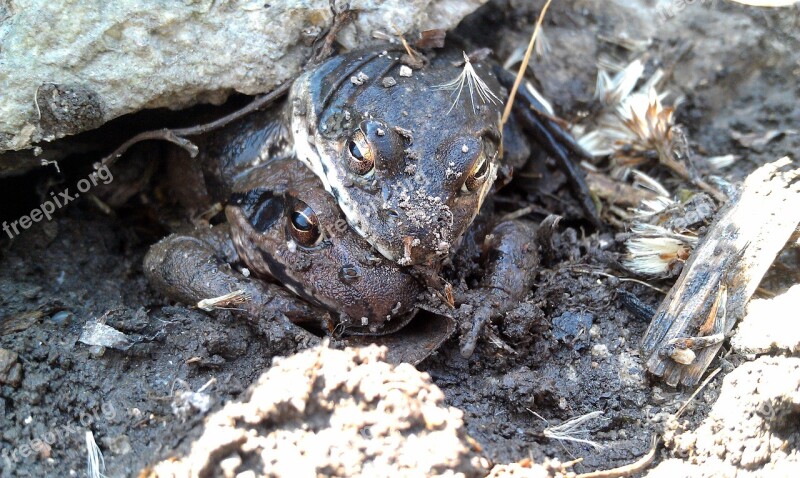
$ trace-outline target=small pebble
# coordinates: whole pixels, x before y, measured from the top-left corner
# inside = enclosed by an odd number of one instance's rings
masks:
[[[382,81],[382,86],[386,88],[389,88],[396,85],[397,84],[396,80],[392,77],[384,77]]]
[[[412,75],[412,69],[406,65],[402,65],[399,70],[399,75],[402,77],[411,77]]]
[[[357,75],[350,78],[351,83],[355,85],[361,85],[365,83],[369,78],[367,75],[362,72],[358,72],[358,74]]]
[[[73,315],[71,312],[65,311],[60,311],[50,317],[52,321],[59,325],[64,325],[69,323]]]
[[[608,347],[604,344],[597,344],[592,347],[591,352],[592,356],[598,358],[605,358],[609,356]]]
[[[9,350],[0,348],[0,384],[8,384],[15,387],[21,382],[22,370],[21,364],[17,363],[18,355],[16,352]]]
[[[385,131],[383,129],[379,128],[376,131],[377,136],[383,136],[385,135]]]

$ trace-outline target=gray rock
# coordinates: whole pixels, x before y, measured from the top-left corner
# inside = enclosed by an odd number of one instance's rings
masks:
[[[339,35],[339,39],[348,49],[374,41],[373,32],[404,33],[436,28],[449,29],[487,0],[352,0],[348,2],[323,0],[279,0],[268,2],[254,0],[158,2],[143,0],[19,0],[0,4],[0,152],[30,148],[34,144],[92,129],[118,116],[148,108],[180,108],[203,102],[222,103],[232,91],[251,95],[267,92],[299,72],[311,54],[311,42],[330,27],[336,11],[348,7],[360,13]],[[12,159],[0,157],[0,171],[14,172],[27,164],[16,156],[13,167],[6,164]],[[27,161],[29,167],[39,161]]]

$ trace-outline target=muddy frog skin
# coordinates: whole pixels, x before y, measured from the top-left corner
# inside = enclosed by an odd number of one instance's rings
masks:
[[[418,299],[425,288],[404,268],[382,256],[349,227],[334,198],[325,189],[321,181],[303,164],[292,157],[263,160],[262,144],[275,120],[269,115],[253,115],[203,139],[200,158],[190,159],[178,152],[167,161],[178,171],[179,186],[192,185],[186,199],[197,211],[207,209],[213,201],[225,201],[226,224],[200,227],[187,233],[175,233],[153,246],[145,258],[144,272],[154,287],[171,298],[189,304],[243,290],[244,298],[226,307],[235,309],[248,320],[264,322],[273,341],[290,335],[305,341],[313,340],[303,328],[319,330],[352,345],[375,342],[387,345],[391,360],[417,363],[433,351],[456,330],[453,319],[429,313],[424,319],[424,326],[400,331],[418,311]],[[471,353],[483,324],[517,304],[531,288],[538,262],[530,227],[518,221],[505,221],[495,225],[483,219],[472,228],[461,248],[471,260],[483,260],[485,274],[478,288],[457,302],[474,305],[468,317],[456,317],[463,323],[465,348]]]
[[[247,298],[239,307],[245,316],[278,319],[276,327],[290,330],[296,324],[320,328],[335,336],[391,336],[415,315],[418,304],[414,301],[425,288],[414,278],[439,276],[443,259],[459,249],[473,249],[484,265],[479,288],[459,297],[455,305],[472,304],[469,317],[460,317],[463,355],[471,355],[484,323],[512,308],[530,290],[538,262],[532,227],[518,221],[494,223],[463,240],[497,177],[527,159],[529,149],[513,120],[501,128],[502,71],[476,62],[472,67],[497,99],[469,97],[468,85],[460,92],[438,87],[452,81],[465,67],[465,54],[436,54],[425,67],[413,71],[399,61],[401,51],[374,49],[335,57],[297,80],[283,109],[248,116],[199,142],[201,156],[180,166],[182,177],[197,177],[202,185],[186,188],[196,195],[187,202],[202,211],[214,201],[226,202],[227,225],[172,235],[153,247],[146,258],[145,271],[152,284],[171,298],[191,303],[243,289]],[[521,122],[562,164],[578,190],[585,186],[570,159],[577,147],[555,122],[538,112],[536,99],[523,93],[526,108]],[[454,331],[451,321],[419,339],[430,351]],[[237,265],[251,276],[245,277],[235,269]]]
[[[416,299],[422,289],[418,282],[397,265],[376,254],[367,242],[351,230],[332,197],[319,187],[319,179],[305,167],[292,159],[280,159],[258,166],[238,182],[225,211],[235,249],[243,262],[256,277],[274,280],[304,299],[338,314],[336,320],[324,325],[330,334],[367,335],[381,335],[391,333],[402,327],[414,316]]]
[[[531,151],[517,124],[523,124],[541,146],[561,163],[591,216],[595,210],[574,159],[587,156],[527,89],[520,89],[518,118],[501,127],[501,114],[513,76],[488,62],[470,59],[460,50],[448,49],[431,54],[424,66],[413,69],[403,64],[405,51],[394,48],[365,49],[337,56],[301,76],[293,84],[287,105],[284,134],[274,136],[275,144],[293,144],[293,153],[321,179],[325,189],[333,195],[351,227],[387,258],[401,265],[430,265],[450,255],[480,209],[498,174],[508,176],[512,168],[522,165]],[[459,75],[465,75],[470,68],[475,74],[459,85]],[[477,76],[483,85],[468,83]]]
[[[170,297],[192,304],[242,289],[250,296],[244,303],[260,302],[260,306],[274,309],[271,315],[279,314],[281,306],[291,322],[322,329],[332,335],[379,335],[391,333],[404,326],[416,313],[415,301],[423,287],[397,265],[375,253],[369,244],[349,228],[332,197],[323,190],[317,177],[294,159],[277,159],[254,167],[236,181],[225,209],[227,224],[195,230],[187,234],[173,234],[152,247],[145,259],[145,272],[151,283]],[[251,278],[244,277],[230,265],[238,265]],[[256,316],[265,314],[257,305],[251,305]],[[287,294],[282,287],[296,295]]]

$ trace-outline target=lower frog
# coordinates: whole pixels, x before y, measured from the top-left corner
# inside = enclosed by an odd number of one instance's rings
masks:
[[[236,293],[238,312],[251,320],[265,319],[270,338],[291,336],[312,340],[305,329],[319,330],[350,345],[377,343],[387,345],[391,361],[417,363],[437,348],[456,329],[453,320],[445,315],[428,314],[409,330],[404,328],[418,312],[423,286],[405,269],[377,254],[367,242],[351,230],[332,197],[327,194],[318,178],[295,159],[277,159],[260,165],[239,178],[225,208],[226,224],[171,235],[152,247],[145,259],[145,273],[153,285],[171,298],[193,304]],[[516,305],[531,288],[538,262],[531,226],[519,221],[504,221],[492,226],[486,221],[478,221],[461,246],[474,252],[466,256],[482,257],[485,274],[478,287],[458,300],[475,305],[468,317],[462,317],[465,355],[471,354],[484,322]]]
[[[315,340],[306,330],[316,330],[354,345],[372,342],[387,345],[391,361],[417,363],[454,332],[453,320],[435,315],[410,335],[391,335],[407,324],[417,313],[417,298],[424,288],[400,267],[377,254],[367,242],[351,230],[332,197],[324,191],[320,182],[305,166],[293,159],[278,159],[254,167],[236,181],[225,211],[227,223],[212,227],[200,227],[188,233],[174,233],[153,246],[145,258],[144,271],[151,283],[169,297],[190,304],[208,304],[210,299],[221,298],[239,314],[253,321],[260,321],[271,340],[288,338],[309,342]]]

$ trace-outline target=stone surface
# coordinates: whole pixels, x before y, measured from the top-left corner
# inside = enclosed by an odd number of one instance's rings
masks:
[[[338,40],[349,48],[375,41],[372,34],[378,30],[395,34],[437,28],[450,28],[487,0],[352,0],[348,2],[323,0],[233,1],[187,0],[180,2],[156,2],[145,0],[9,0],[0,5],[0,151],[17,150],[96,127],[116,117],[143,109],[161,107],[178,108],[202,102],[220,103],[233,91],[249,94],[266,93],[298,72],[311,54],[311,42],[331,25],[335,11],[349,8],[358,12],[356,19],[341,32]]]
[[[19,385],[22,370],[21,365],[17,362],[18,358],[18,354],[10,350],[0,348],[0,384],[8,384],[14,386]]]
[[[428,476],[481,477],[488,473],[488,461],[477,453],[477,444],[468,437],[463,422],[463,411],[444,405],[444,394],[431,381],[430,376],[407,364],[393,366],[383,361],[385,349],[373,345],[365,348],[339,350],[317,347],[274,362],[273,367],[259,378],[246,394],[243,401],[230,403],[207,419],[203,435],[193,443],[188,456],[162,461],[140,476],[152,477],[215,476],[342,476],[353,477]]]

